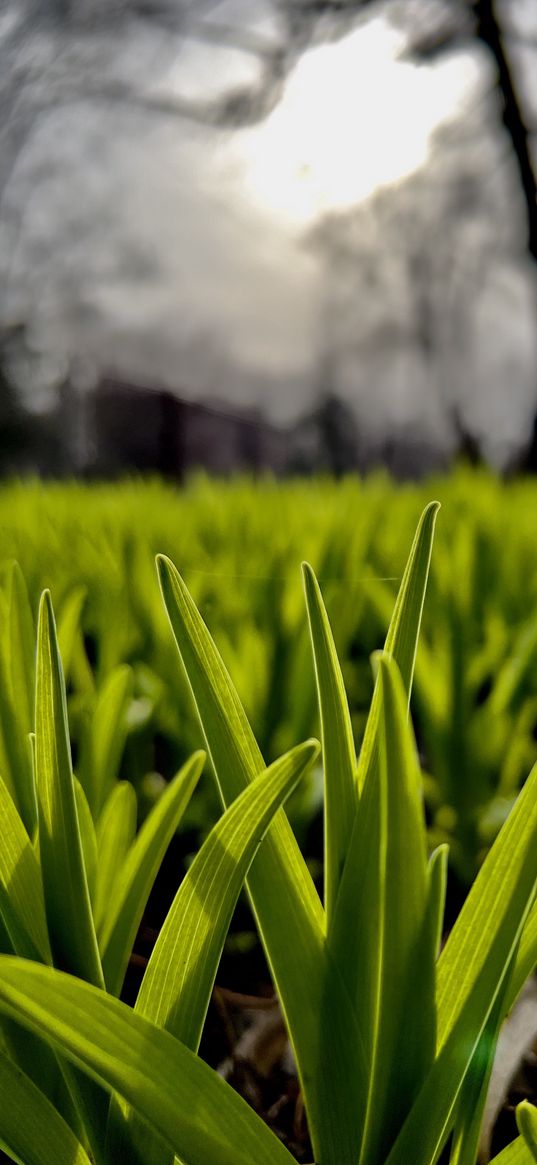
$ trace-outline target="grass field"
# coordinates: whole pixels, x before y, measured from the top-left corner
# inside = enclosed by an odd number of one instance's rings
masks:
[[[267,761],[318,731],[315,690],[300,571],[301,560],[309,560],[318,575],[343,667],[357,744],[360,740],[373,686],[369,655],[383,644],[398,583],[421,508],[433,496],[441,502],[417,664],[413,712],[424,771],[431,843],[450,840],[452,867],[463,883],[470,880],[537,754],[537,484],[531,480],[503,484],[484,472],[462,470],[419,486],[395,486],[384,476],[335,482],[319,479],[279,484],[271,480],[219,482],[197,476],[182,491],[156,481],[129,481],[116,485],[13,483],[0,489],[2,615],[6,618],[12,560],[20,563],[34,617],[41,588],[50,587],[59,624],[76,766],[84,773],[105,763],[109,783],[119,774],[132,780],[147,803],[202,739],[188,688],[178,672],[173,642],[160,600],[154,563],[156,552],[168,554],[178,566],[226,661]],[[317,772],[291,802],[291,814],[302,837],[318,808],[321,783]],[[217,810],[211,781],[205,780],[186,822],[202,832]],[[94,756],[95,722],[104,722],[102,756]],[[112,710],[121,730],[105,737]],[[9,730],[2,717],[3,754]]]
[[[520,1014],[537,959],[537,750],[536,486],[532,481],[503,485],[484,474],[460,472],[448,480],[402,490],[380,476],[371,480],[223,483],[196,478],[183,490],[143,481],[107,486],[13,484],[0,491],[3,556],[0,579],[0,1157],[27,1165],[312,1165],[457,1165],[531,1165],[537,1158],[537,1110],[532,1082],[507,1075],[491,1111],[487,1087],[504,1069],[498,1041],[504,1020]],[[526,1019],[516,1061],[523,1066],[533,1029]],[[270,1036],[251,1011],[269,1014]]]

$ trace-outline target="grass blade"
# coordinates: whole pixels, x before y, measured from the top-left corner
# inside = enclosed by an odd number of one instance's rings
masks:
[[[190,758],[163,793],[145,821],[127,855],[116,883],[114,895],[103,923],[101,940],[102,960],[107,990],[116,996],[120,993],[127,965],[138,927],[158,869],[200,777],[205,760],[205,754],[199,751]]]
[[[9,634],[8,639],[8,670],[22,736],[26,739],[33,728],[34,715],[33,698],[35,687],[35,632],[34,621],[24,577],[18,563],[14,562],[11,569],[9,584],[8,603]]]
[[[404,687],[409,697],[412,681],[415,656],[428,575],[438,503],[434,502],[428,505],[421,516],[400,587],[384,650],[392,656],[401,673]],[[359,884],[359,873],[362,865],[364,841],[360,810],[355,816],[329,940],[335,962],[340,966],[350,999],[357,1000],[359,964],[349,945],[348,919],[354,917],[356,888]],[[381,709],[381,692],[380,681],[377,677],[358,764],[358,785],[363,797],[368,781],[374,785],[379,773],[379,752]],[[367,926],[367,907],[364,903],[364,919]]]
[[[383,1162],[433,1062],[435,1047],[435,952],[431,939],[431,924],[429,914],[429,885],[425,825],[421,793],[421,777],[413,735],[407,718],[407,699],[397,665],[388,655],[379,656],[380,710],[379,778],[375,784],[386,789],[384,868],[381,872],[380,907],[376,958],[376,1017],[368,1108],[361,1160],[368,1165]],[[364,803],[373,785],[368,782],[363,797]],[[356,926],[364,925],[363,917],[356,916]]]
[[[74,781],[76,805],[82,845],[82,850],[91,904],[94,900],[98,863],[96,831],[90,808],[82,785],[75,776]]]
[[[175,897],[148,964],[135,1006],[136,1012],[170,1032],[192,1051],[197,1051],[220,957],[234,909],[249,866],[274,814],[319,753],[317,742],[305,742],[280,759],[253,781],[233,803],[214,827],[190,867]],[[159,1164],[162,1159],[160,1139],[154,1150],[146,1138],[142,1155],[145,1165]],[[127,1140],[139,1141],[132,1112],[124,1132]],[[121,1158],[120,1144],[114,1139],[114,1159]]]
[[[500,992],[477,1045],[461,1089],[454,1126],[453,1137],[450,1156],[450,1165],[474,1165],[477,1160],[484,1113],[500,1028],[505,1009],[505,990]]]
[[[420,518],[398,593],[384,647],[385,652],[393,657],[399,668],[408,700],[411,694],[418,640],[429,570],[436,518],[440,503],[432,501],[425,509]],[[374,771],[376,763],[380,709],[380,693],[376,683],[358,763],[358,780],[359,790],[363,788],[370,771]]]
[[[506,1013],[510,1011],[523,986],[537,965],[537,903],[534,902],[523,929],[514,964],[513,971],[509,986],[506,1002]]]
[[[311,567],[305,562],[302,569],[313,653],[321,724],[324,777],[324,863],[325,873],[324,898],[329,930],[358,802],[355,774],[356,758],[349,708],[340,666],[327,614],[318,582]]]
[[[116,780],[127,733],[126,711],[132,695],[133,679],[131,669],[126,665],[120,665],[108,676],[98,694],[89,725],[85,757],[80,769],[80,776],[94,819],[98,819],[104,803]]]
[[[136,1003],[136,1011],[170,1031],[187,1046],[197,1051],[219,959],[236,902],[252,859],[276,811],[318,755],[320,747],[313,741],[299,746],[277,761],[251,783],[226,811],[214,827],[190,867],[177,893],[151,956]]]
[[[486,969],[493,974],[489,962],[503,924],[507,935],[511,933],[518,938],[534,893],[537,876],[537,853],[531,847],[537,836],[537,767],[535,765],[510,814],[480,870],[437,963],[438,1046],[442,1047],[453,1027],[479,974]],[[510,945],[505,944],[506,959],[515,940],[513,936]]]
[[[443,933],[444,916],[447,882],[449,847],[444,842],[433,851],[429,860],[429,904],[431,935],[435,960],[439,955]]]
[[[58,642],[60,654],[66,679],[69,678],[79,636],[81,632],[82,614],[87,595],[86,586],[76,586],[68,595],[61,607],[58,620]]]
[[[122,781],[115,786],[102,811],[97,828],[97,850],[98,854],[94,908],[95,923],[99,941],[102,936],[102,929],[110,901],[115,893],[115,885],[129,849],[135,837],[137,817],[137,801],[135,791],[130,782]]]
[[[1,710],[2,776],[9,788],[29,834],[33,836],[37,820],[37,801],[31,751],[28,745],[28,738],[33,728],[33,705],[35,682],[34,644],[35,640],[33,618],[23,576],[18,564],[13,563],[8,582],[7,617],[6,633],[0,654],[0,682],[3,696]]]
[[[345,951],[345,961],[339,960],[339,969],[346,986],[352,985],[358,1005],[367,1065],[367,1071],[354,1081],[355,1103],[358,1112],[363,1114],[359,1132],[358,1151],[367,1133],[371,1107],[375,1060],[378,1045],[382,984],[382,967],[386,922],[386,877],[388,833],[386,764],[379,764],[376,782],[369,782],[363,793],[353,836],[355,840],[355,853],[361,859],[355,867],[355,887],[352,912],[344,917],[339,911],[336,917],[337,924],[344,925],[344,932],[334,929],[333,946]]]
[[[282,809],[276,816],[250,869],[247,884],[296,1056],[316,1158],[325,1165],[337,1159],[339,1165],[355,1165],[358,1130],[362,1115],[352,1101],[357,1073],[364,1074],[363,1046],[352,1003],[325,943],[325,916],[312,880]],[[223,798],[226,807],[266,767],[234,687],[208,631],[182,579],[169,559],[159,557],[158,564],[162,593],[176,642],[186,671]]]
[[[229,804],[255,776],[265,769],[265,763],[236,692],[219,654],[183,581],[170,561],[161,555],[158,560],[159,576],[164,601],[176,641],[189,681],[225,805]],[[311,877],[283,812],[269,833],[263,855],[275,853],[271,864],[280,882],[283,866],[285,889],[292,900],[300,900],[299,915],[304,917],[304,924],[319,935],[324,931],[324,914]]]
[[[39,809],[39,839],[48,929],[55,964],[68,969],[98,986],[104,986],[104,982],[91,910],[74,789],[67,719],[65,689],[50,595],[44,591],[39,610],[36,690],[36,779]]]
[[[499,993],[506,988],[512,960],[535,889],[537,877],[537,765],[529,778],[481,869],[437,963],[437,1059],[388,1159],[388,1165],[404,1165],[411,1159],[418,1165],[429,1165],[436,1160],[454,1119],[455,1108],[463,1081]]]
[[[2,841],[0,848],[0,911],[14,949],[18,955],[46,962],[53,962],[48,934],[41,874],[34,849],[7,787],[0,777],[0,837]]]
[[[33,1082],[0,1050],[0,1145],[15,1160],[25,1165],[91,1165],[88,1156],[69,1127],[51,1103]]]
[[[50,1041],[105,1086],[118,1092],[150,1123],[186,1165],[272,1165],[292,1165],[294,1159],[264,1123],[219,1075],[168,1033],[161,1030],[106,993],[59,971],[3,955],[0,959],[0,1008]]]

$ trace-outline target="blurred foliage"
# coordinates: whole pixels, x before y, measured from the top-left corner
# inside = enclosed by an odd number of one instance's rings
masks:
[[[13,559],[21,565],[34,618],[40,589],[51,587],[67,681],[75,766],[90,784],[125,777],[137,786],[142,814],[183,761],[201,742],[201,733],[158,592],[153,554],[164,551],[177,563],[229,667],[267,761],[318,730],[314,682],[299,566],[304,558],[312,564],[320,580],[345,675],[356,741],[360,742],[372,689],[370,653],[382,645],[399,579],[423,503],[435,496],[442,502],[416,671],[413,711],[424,768],[431,844],[449,839],[454,872],[467,885],[504,818],[537,753],[537,483],[528,479],[503,484],[484,471],[460,469],[450,477],[397,488],[385,475],[335,481],[320,478],[287,482],[238,480],[222,483],[197,475],[181,491],[157,481],[132,480],[119,485],[12,483],[0,488],[1,567],[0,616],[3,624],[4,668],[8,671],[10,588],[14,585]],[[291,802],[291,818],[315,865],[321,783],[318,772]],[[190,829],[204,836],[219,809],[212,783],[206,776],[186,818]],[[7,774],[27,747],[13,740],[13,711],[5,700],[1,706],[0,765]],[[95,737],[103,743],[98,756],[91,745]],[[107,730],[120,722],[121,733]]]

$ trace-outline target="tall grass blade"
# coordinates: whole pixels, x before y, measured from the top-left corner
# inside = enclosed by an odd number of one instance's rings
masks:
[[[505,990],[500,992],[482,1033],[471,1061],[462,1086],[456,1112],[450,1157],[450,1165],[474,1165],[478,1159],[478,1154],[483,1118],[494,1061],[498,1037],[505,1006]]]
[[[356,757],[349,708],[340,666],[327,614],[318,582],[311,567],[305,562],[302,568],[314,661],[321,723],[324,778],[324,865],[325,873],[324,896],[328,930],[330,930],[333,912],[358,802],[356,782]]]
[[[200,777],[205,760],[205,754],[199,751],[190,758],[163,793],[143,824],[128,853],[114,887],[114,894],[103,922],[100,941],[103,967],[107,990],[115,995],[119,995],[134,941],[157,871]]]
[[[481,868],[440,956],[437,969],[438,1047],[442,1047],[451,1031],[479,974],[486,969],[491,986],[499,987],[499,975],[494,983],[494,972],[502,973],[516,937],[509,942],[509,933],[519,938],[534,894],[537,878],[537,847],[531,848],[537,836],[537,766],[535,766]],[[499,941],[506,951],[505,961],[495,964],[490,959]],[[500,942],[504,927],[506,940]]]
[[[90,722],[86,756],[79,775],[87,796],[93,817],[97,820],[107,797],[115,783],[127,734],[126,712],[132,693],[133,680],[131,669],[126,665],[120,665],[108,676],[98,694]]]
[[[120,781],[112,791],[102,811],[97,828],[97,841],[98,861],[97,865],[95,898],[93,906],[96,929],[100,941],[102,936],[102,929],[110,902],[114,898],[116,882],[136,833],[137,807],[136,793],[130,782]]]
[[[136,1011],[168,1030],[195,1052],[198,1048],[207,1008],[220,956],[236,902],[250,864],[275,812],[319,754],[318,744],[313,741],[296,747],[261,774],[239,795],[216,824],[192,863],[175,897],[148,964],[136,1003]]]
[[[58,619],[58,644],[65,677],[69,678],[81,630],[82,615],[87,593],[85,586],[76,586],[69,594],[62,604]]]
[[[445,904],[446,896],[449,848],[446,844],[442,844],[433,851],[429,860],[429,906],[431,937],[435,960],[439,955],[443,933]]]
[[[438,503],[434,502],[427,506],[421,517],[401,583],[392,619],[386,639],[385,651],[392,656],[401,673],[404,687],[409,697],[429,568]],[[364,859],[364,845],[362,813],[361,807],[355,817],[328,943],[340,969],[350,997],[354,1001],[358,998],[360,967],[349,941],[349,920],[356,915],[355,898],[361,879],[361,871]],[[379,755],[381,712],[381,680],[377,677],[358,764],[358,784],[362,797],[369,781],[374,787],[379,778]],[[368,926],[367,917],[367,906],[364,901],[364,925]],[[378,795],[373,787],[370,793],[372,800]],[[367,1015],[363,1022],[367,1026]]]
[[[36,776],[39,810],[39,841],[48,928],[54,961],[57,966],[68,969],[98,986],[104,986],[104,982],[91,910],[74,789],[67,719],[65,689],[50,595],[44,591],[40,605],[38,631],[36,691]]]
[[[377,974],[376,1015],[368,1109],[361,1159],[364,1165],[383,1162],[432,1065],[435,1048],[435,950],[431,938],[431,924],[429,916],[429,885],[425,825],[421,794],[421,777],[413,735],[407,718],[407,699],[396,663],[386,654],[379,657],[380,711],[379,772],[376,785],[386,789],[384,868],[381,872],[381,905],[375,961]],[[367,783],[360,810],[364,808],[373,785]],[[365,926],[364,918],[357,915],[355,926]],[[364,959],[372,958],[371,952],[364,951]]]
[[[537,877],[537,766],[529,778],[481,869],[437,963],[437,1058],[388,1159],[388,1165],[405,1165],[411,1157],[416,1165],[430,1165],[436,1160],[453,1122],[461,1086],[499,993],[507,987],[510,966],[535,889]]]
[[[97,843],[95,827],[90,808],[82,785],[75,776],[74,780],[75,796],[85,869],[90,899],[92,906],[94,901],[98,864]]]
[[[513,970],[506,998],[506,1014],[510,1011],[525,983],[534,970],[537,963],[537,903],[534,902],[525,923],[514,962]]]
[[[35,626],[25,581],[19,565],[16,561],[12,566],[9,583],[8,603],[9,634],[7,643],[8,653],[8,670],[21,734],[25,739],[33,729],[34,722],[35,658]]]
[[[364,1073],[363,1046],[353,1007],[334,961],[325,947],[325,916],[310,875],[282,809],[277,814],[250,869],[247,884],[295,1052],[316,1158],[325,1165],[337,1159],[339,1165],[355,1165],[356,1145],[361,1114],[353,1102],[357,1072]],[[169,559],[159,557],[158,564],[162,593],[175,638],[192,691],[224,802],[226,806],[266,767],[234,687],[208,631],[182,579]],[[319,1026],[310,1021],[315,1015]]]
[[[148,964],[135,1006],[136,1012],[170,1032],[193,1052],[197,1051],[220,957],[235,905],[251,861],[277,809],[319,753],[317,742],[306,742],[277,761],[243,791],[213,828],[189,869],[175,897]],[[145,1165],[160,1165],[162,1155],[160,1142],[154,1144],[146,1137],[142,1157]],[[135,1124],[127,1138],[139,1143],[140,1128]],[[114,1140],[114,1160],[121,1156],[118,1141]]]
[[[2,693],[2,738],[4,754],[2,775],[11,792],[29,834],[33,836],[37,820],[37,802],[31,752],[27,740],[33,728],[33,703],[35,686],[34,625],[25,582],[20,568],[16,562],[12,566],[9,578],[7,612],[7,633],[0,657],[0,673]]]
[[[47,928],[41,873],[34,849],[7,787],[0,776],[0,911],[14,950],[19,955],[45,962],[52,962],[52,958]]]
[[[430,502],[422,513],[410,552],[398,593],[384,647],[385,652],[393,656],[399,668],[408,699],[410,701],[418,641],[429,570],[436,519],[439,508],[439,502]],[[380,711],[380,693],[376,683],[358,761],[358,785],[362,790],[370,772],[375,770],[378,742],[378,731]]]

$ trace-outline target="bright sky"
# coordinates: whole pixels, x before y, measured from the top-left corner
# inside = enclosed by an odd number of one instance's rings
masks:
[[[472,57],[456,55],[433,67],[418,67],[400,58],[405,40],[384,17],[378,17],[338,42],[319,46],[305,53],[292,72],[281,100],[264,124],[237,137],[236,145],[243,158],[245,193],[271,211],[296,224],[307,223],[325,211],[347,208],[371,196],[379,186],[396,182],[426,163],[431,133],[444,122],[457,118],[479,83],[481,73]]]

